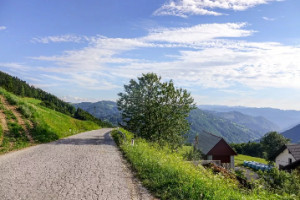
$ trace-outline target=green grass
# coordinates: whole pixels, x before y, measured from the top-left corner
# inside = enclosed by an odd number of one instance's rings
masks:
[[[236,156],[235,157],[235,163],[236,167],[238,165],[243,165],[243,162],[246,161],[253,161],[264,164],[268,164],[268,161],[264,160],[266,159],[255,157],[244,155],[240,154]]]
[[[40,105],[41,101],[31,98],[22,98],[14,95],[0,88],[0,94],[4,95],[6,99],[10,99],[18,108],[18,110],[21,114],[27,125],[29,128],[29,121],[34,125],[30,129],[30,133],[34,140],[34,144],[53,141],[62,138],[82,132],[101,128],[100,126],[90,121],[84,121],[75,119],[69,116],[42,106]],[[4,105],[0,105],[2,110],[4,109],[6,115],[9,128],[9,133],[4,135],[2,144],[0,144],[0,153],[4,153],[12,150],[19,149],[32,145],[28,140],[24,133],[24,129],[15,122],[15,117],[11,111],[5,110],[3,106]]]
[[[120,129],[125,134],[126,142],[123,138],[117,131],[113,131],[112,135],[128,160],[131,164],[137,175],[145,187],[149,189],[155,196],[161,199],[206,199],[217,200],[252,199],[296,199],[290,196],[281,196],[270,192],[260,187],[250,190],[244,188],[240,188],[237,182],[234,180],[223,177],[222,175],[214,174],[209,170],[204,169],[202,166],[195,166],[189,162],[186,162],[180,153],[175,153],[166,147],[165,148],[161,148],[156,144],[148,142],[142,139],[136,139],[133,147],[130,142],[133,134]]]

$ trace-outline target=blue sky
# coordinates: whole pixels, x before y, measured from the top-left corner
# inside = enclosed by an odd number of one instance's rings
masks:
[[[163,80],[173,79],[177,87],[181,87],[190,91],[197,104],[210,104],[236,106],[269,107],[300,110],[300,1],[296,0],[142,0],[43,0],[1,0],[0,5],[0,70],[16,76],[65,100],[73,102],[107,100],[117,100],[117,93],[124,91],[122,86],[143,73],[154,72],[162,76]]]

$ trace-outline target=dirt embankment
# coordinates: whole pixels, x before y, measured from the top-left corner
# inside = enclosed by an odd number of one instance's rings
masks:
[[[7,110],[11,111],[16,118],[16,120],[15,120],[23,129],[26,136],[32,144],[34,141],[31,135],[30,136],[29,128],[32,128],[33,126],[32,122],[29,120],[27,120],[23,119],[22,114],[18,111],[17,106],[10,105],[4,96],[0,95],[0,99],[2,106],[3,104],[4,109],[0,109],[0,115],[1,125],[4,133],[8,132],[9,130],[8,125],[4,111],[5,110]],[[3,134],[2,137],[0,140],[1,141],[0,144],[1,144],[3,138]]]

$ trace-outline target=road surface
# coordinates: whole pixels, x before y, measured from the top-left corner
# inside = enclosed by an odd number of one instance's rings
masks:
[[[0,156],[0,200],[12,200],[16,199],[25,200],[46,200],[50,199],[61,200],[78,200],[82,199],[101,200],[109,200],[122,199],[126,200],[135,199],[153,199],[145,189],[134,178],[109,134],[112,129],[100,129],[75,135],[55,142],[39,145]]]

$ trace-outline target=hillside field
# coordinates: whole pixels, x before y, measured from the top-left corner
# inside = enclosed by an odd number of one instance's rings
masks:
[[[41,105],[41,101],[36,99],[23,97],[23,98],[19,97],[8,92],[2,88],[0,88],[0,149],[0,153],[4,153],[10,151],[26,147],[39,143],[48,142],[86,131],[98,129],[100,128],[100,126],[90,121],[83,121],[75,119],[69,116],[45,107]]]

